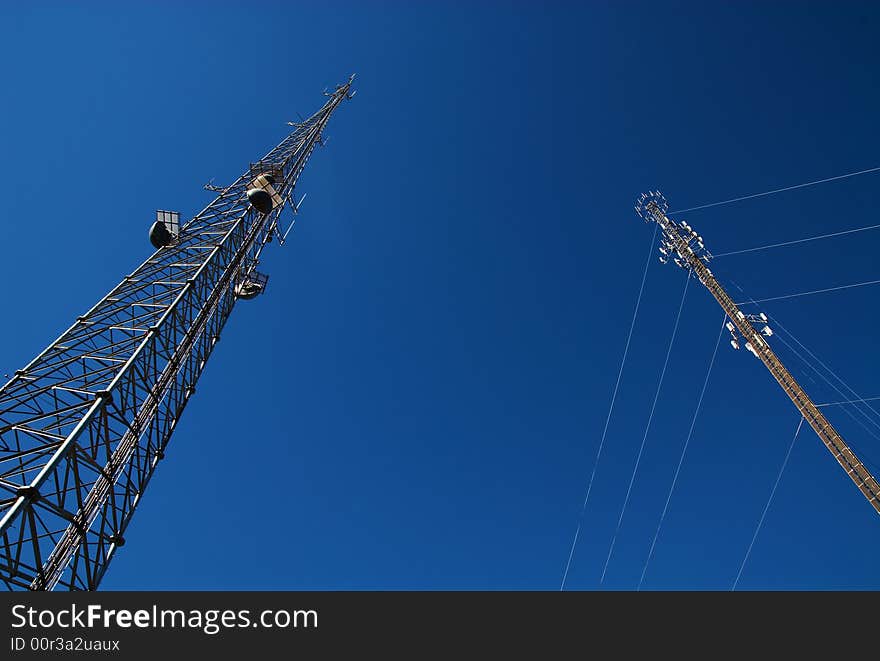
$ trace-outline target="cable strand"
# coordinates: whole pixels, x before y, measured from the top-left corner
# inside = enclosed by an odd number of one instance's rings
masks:
[[[880,419],[880,413],[835,372],[800,341],[776,319],[770,316],[775,326],[779,328],[797,344],[822,367],[855,398],[853,402],[853,408],[861,414],[869,422],[880,429],[880,424],[860,406],[856,402],[862,403],[876,416]],[[781,340],[800,358],[840,395],[846,399],[847,395],[825,377],[822,373],[809,363],[790,345],[780,336]],[[842,408],[846,413],[858,421],[850,412],[848,408]],[[877,437],[875,433],[868,429],[859,421],[871,434]]]
[[[654,231],[645,264],[638,294],[623,354],[619,368],[608,412],[594,463],[589,480],[584,501],[560,586],[560,591],[564,590],[565,585],[581,529],[583,518],[591,492],[598,465],[604,446],[622,375],[626,361],[643,294],[644,289],[659,226],[655,224]]]
[[[829,402],[818,404],[816,404],[817,408],[832,406],[844,405],[860,403],[865,403],[880,400],[880,396],[876,396],[874,397],[863,398],[857,399],[850,399],[842,401]]]
[[[880,166],[859,171],[813,181],[754,194],[747,195],[689,208],[672,211],[670,214],[678,214],[719,206],[778,193],[802,188],[819,184],[847,178],[870,173],[880,171]]]
[[[821,371],[785,340],[783,336],[777,333],[775,336],[805,365],[834,390],[845,400],[853,396],[852,407],[865,418],[871,424],[880,429],[880,425],[856,403],[861,402],[880,418],[880,414],[868,402],[832,370],[801,342],[775,317],[768,315],[768,319],[780,330],[787,335],[807,353],[835,379],[849,391],[849,396],[831,381]],[[879,440],[878,434],[868,427],[847,408],[843,407],[844,412],[867,431],[871,435]],[[757,302],[749,296],[737,283],[733,282],[734,286],[748,298],[749,303],[756,304]]]
[[[797,429],[789,447],[766,504],[757,525],[735,580],[730,591],[735,591],[754,545],[779,484],[790,457],[793,448],[804,421],[804,417],[801,417],[798,424]]]
[[[637,457],[617,524],[608,552],[599,583],[603,583],[626,510],[643,453],[662,386],[672,349],[677,333],[686,296],[691,278],[691,272],[688,272],[672,333],[661,372],[651,409]]]
[[[876,279],[857,283],[795,293],[790,294],[765,298],[755,300],[751,299],[747,301],[737,303],[736,305],[742,305],[746,303],[759,303],[784,300],[794,298],[823,293],[825,293],[859,287],[880,284],[880,279]]]
[[[746,253],[761,251],[774,248],[788,246],[813,241],[841,236],[880,228],[880,224],[871,225],[837,232],[813,236],[795,240],[758,246],[756,247],[721,253],[713,254],[714,258],[736,255]]]
[[[690,426],[666,499],[640,578],[637,588],[639,592],[645,579],[649,564],[652,558],[659,535],[682,467],[685,456],[695,428],[696,423],[708,385],[725,327],[727,317],[726,312],[722,318],[721,326],[698,400],[691,422]]]

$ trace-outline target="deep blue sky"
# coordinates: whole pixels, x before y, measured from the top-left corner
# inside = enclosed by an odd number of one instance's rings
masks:
[[[146,232],[156,208],[177,209],[188,218],[210,201],[203,182],[229,182],[285,135],[285,122],[322,105],[321,91],[357,72],[357,97],[338,110],[299,187],[309,195],[287,247],[267,249],[268,295],[238,306],[102,586],[116,589],[558,589],[604,423],[652,231],[631,210],[641,191],[660,187],[674,210],[878,165],[878,6],[874,3],[440,3],[191,3],[52,5],[0,8],[0,56],[3,66],[0,176],[4,185],[3,323],[0,327],[0,373],[18,369],[150,253]],[[647,589],[728,589],[732,584],[798,421],[798,414],[757,360],[722,342],[700,417],[645,583]],[[880,543],[880,521],[808,427],[803,429],[739,585],[741,589],[880,588],[873,551]],[[641,311],[567,588],[595,590],[636,457],[684,282],[683,272],[652,260]],[[632,590],[637,584],[722,319],[708,293],[693,283],[629,506],[603,588]],[[877,174],[684,215],[716,253],[877,222]],[[764,307],[864,397],[880,394],[876,341],[878,288],[775,302]],[[877,278],[878,231],[808,245],[719,259],[713,271],[757,298]],[[880,442],[838,409],[828,414],[855,447],[880,468]],[[803,385],[821,402],[840,398],[815,375]],[[774,343],[797,377],[808,373],[781,343]]]

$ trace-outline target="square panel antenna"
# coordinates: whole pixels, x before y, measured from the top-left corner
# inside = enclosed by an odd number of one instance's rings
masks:
[[[154,247],[158,249],[172,244],[177,239],[179,232],[179,212],[161,210],[157,210],[156,215],[156,220],[150,229],[149,234],[150,241]]]

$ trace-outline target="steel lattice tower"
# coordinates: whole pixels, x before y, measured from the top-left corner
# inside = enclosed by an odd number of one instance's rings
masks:
[[[731,343],[736,350],[743,342],[746,349],[762,362],[843,469],[872,507],[880,514],[880,485],[775,354],[767,341],[774,333],[766,323],[768,319],[765,314],[745,315],[718,282],[707,265],[712,257],[704,245],[701,237],[684,221],[677,222],[667,217],[668,203],[658,190],[641,195],[634,209],[647,222],[657,222],[662,233],[660,262],[666,263],[670,260],[699,279],[727,315],[726,325],[732,336]]]
[[[0,580],[9,590],[97,589],[135,510],[237,300],[251,298],[262,292],[268,278],[255,270],[263,247],[275,237],[283,244],[279,220],[292,195],[298,179],[333,113],[343,100],[352,97],[352,78],[332,92],[324,106],[307,120],[291,124],[296,129],[229,187],[206,186],[220,194],[202,211],[178,229],[175,214],[161,212],[149,235],[157,250],[13,378],[0,389]]]

